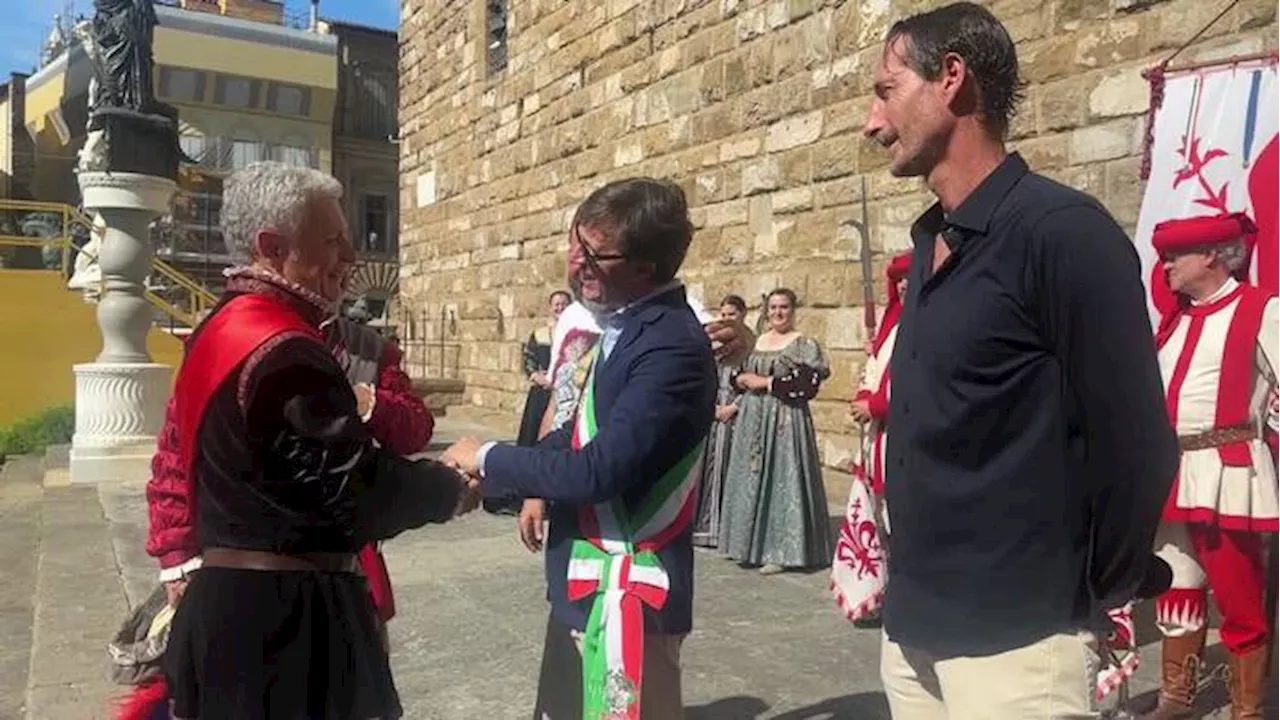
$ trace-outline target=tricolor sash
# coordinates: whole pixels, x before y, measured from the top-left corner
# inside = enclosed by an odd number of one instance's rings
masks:
[[[670,580],[656,553],[687,529],[694,518],[704,441],[664,474],[632,513],[619,498],[581,508],[579,520],[584,539],[574,540],[568,571],[568,596],[571,601],[593,598],[583,639],[583,720],[638,720],[640,716],[642,671],[644,652],[644,605],[659,611],[667,600]],[[579,451],[591,442],[598,432],[594,393],[595,372],[600,360],[597,351],[579,404],[573,428],[572,447]]]

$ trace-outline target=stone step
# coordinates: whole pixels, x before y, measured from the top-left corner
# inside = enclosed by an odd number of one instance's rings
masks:
[[[0,584],[0,659],[0,718],[24,718],[27,711],[27,693],[36,601],[37,563],[43,490],[41,486],[42,469],[39,457],[33,456],[10,457],[0,469],[0,563],[4,568],[5,583]]]
[[[70,460],[71,444],[67,444],[47,445],[43,459],[43,466],[46,471],[58,469],[70,469]]]
[[[34,554],[34,578],[24,584],[28,593],[34,588],[34,612],[30,635],[25,715],[26,720],[60,720],[64,718],[111,718],[111,700],[128,689],[111,684],[106,646],[127,614],[128,604],[111,531],[97,488],[93,484],[43,488],[38,516],[38,545]]]

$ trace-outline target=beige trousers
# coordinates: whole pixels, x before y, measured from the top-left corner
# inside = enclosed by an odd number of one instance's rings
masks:
[[[1091,632],[1058,634],[1024,647],[989,656],[936,659],[926,652],[899,645],[882,636],[881,677],[894,720],[1073,720],[1099,717],[1094,700],[1094,689],[1100,661],[1096,640]]]

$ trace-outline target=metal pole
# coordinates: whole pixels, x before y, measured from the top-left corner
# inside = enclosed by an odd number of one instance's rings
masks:
[[[442,379],[445,375],[445,353],[444,340],[446,325],[447,307],[442,304],[440,316],[440,330],[438,339],[440,371],[440,376]]]
[[[866,177],[864,174],[861,178],[861,221],[855,224],[861,237],[860,261],[862,266],[863,282],[864,322],[868,339],[873,337],[876,329],[875,299],[873,282],[872,253],[870,245],[868,218]]]

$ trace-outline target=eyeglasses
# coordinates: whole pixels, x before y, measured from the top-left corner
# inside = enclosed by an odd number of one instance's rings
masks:
[[[588,265],[599,270],[601,261],[612,260],[624,260],[628,257],[622,253],[600,253],[593,249],[582,237],[579,230],[579,226],[575,224],[572,229],[571,236],[573,240],[581,250]]]

